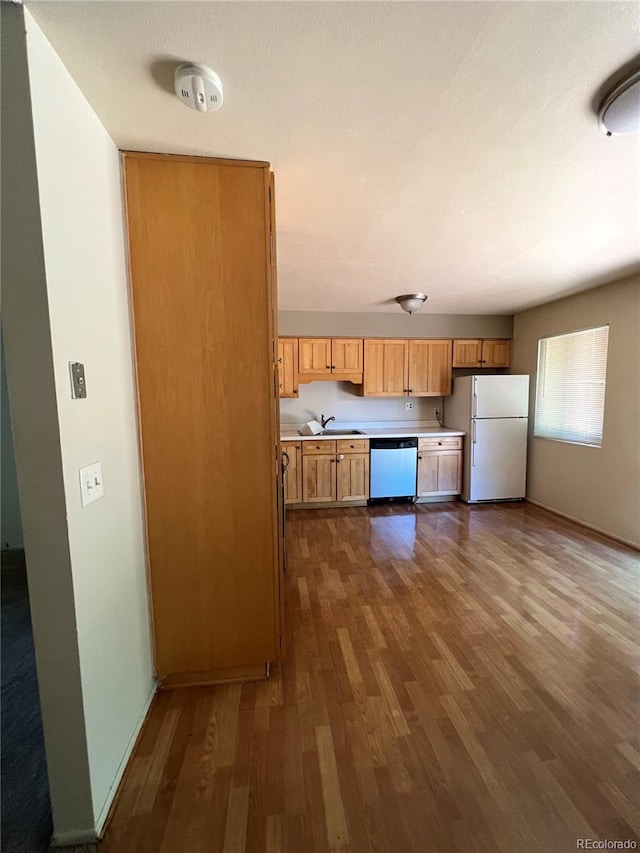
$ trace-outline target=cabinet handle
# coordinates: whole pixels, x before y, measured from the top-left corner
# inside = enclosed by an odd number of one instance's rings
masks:
[[[278,363],[282,364],[280,363],[282,363],[282,358],[278,358]]]
[[[413,389],[408,389],[408,393],[413,393]]]
[[[423,457],[420,455],[417,456],[418,460],[422,460]]]
[[[331,368],[332,370],[335,369],[335,365],[331,365]]]
[[[326,365],[326,369],[331,369],[331,366],[330,365]]]
[[[441,447],[442,443],[440,440],[438,443]]]

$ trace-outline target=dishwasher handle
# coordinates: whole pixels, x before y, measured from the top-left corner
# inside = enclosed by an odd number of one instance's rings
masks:
[[[370,450],[392,450],[417,448],[418,444],[417,438],[406,438],[402,439],[370,439]]]

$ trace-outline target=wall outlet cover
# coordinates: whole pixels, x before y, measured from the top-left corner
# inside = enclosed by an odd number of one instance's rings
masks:
[[[413,402],[409,401],[408,401],[406,402],[405,403],[405,409],[408,411],[413,409]]]
[[[101,462],[96,462],[79,470],[81,494],[81,502],[82,508],[104,496],[104,488],[102,476]]]

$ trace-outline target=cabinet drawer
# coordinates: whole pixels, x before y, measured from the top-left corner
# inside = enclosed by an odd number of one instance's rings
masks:
[[[451,450],[463,448],[462,447],[463,436],[457,436],[451,437],[443,436],[439,437],[419,438],[418,443],[418,450],[436,450],[441,449]]]
[[[344,439],[337,441],[337,453],[341,454],[360,453],[365,453],[369,451],[369,439]]]
[[[316,454],[336,454],[336,440],[325,440],[311,441],[301,441],[303,455]]]
[[[282,450],[287,451],[296,450],[300,450],[301,446],[301,441],[285,441],[287,440],[281,442]]]

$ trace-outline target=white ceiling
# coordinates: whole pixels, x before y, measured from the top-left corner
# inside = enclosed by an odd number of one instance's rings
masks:
[[[620,2],[75,2],[26,3],[120,148],[269,160],[276,172],[280,308],[286,310],[399,311],[389,300],[401,292],[426,291],[432,313],[508,313],[633,272],[639,257],[640,158],[638,137],[606,138],[598,128],[591,101],[604,81],[637,56],[640,32],[638,3]],[[171,93],[173,70],[178,59],[209,64],[223,80],[225,103],[220,112],[204,115],[187,110]]]

